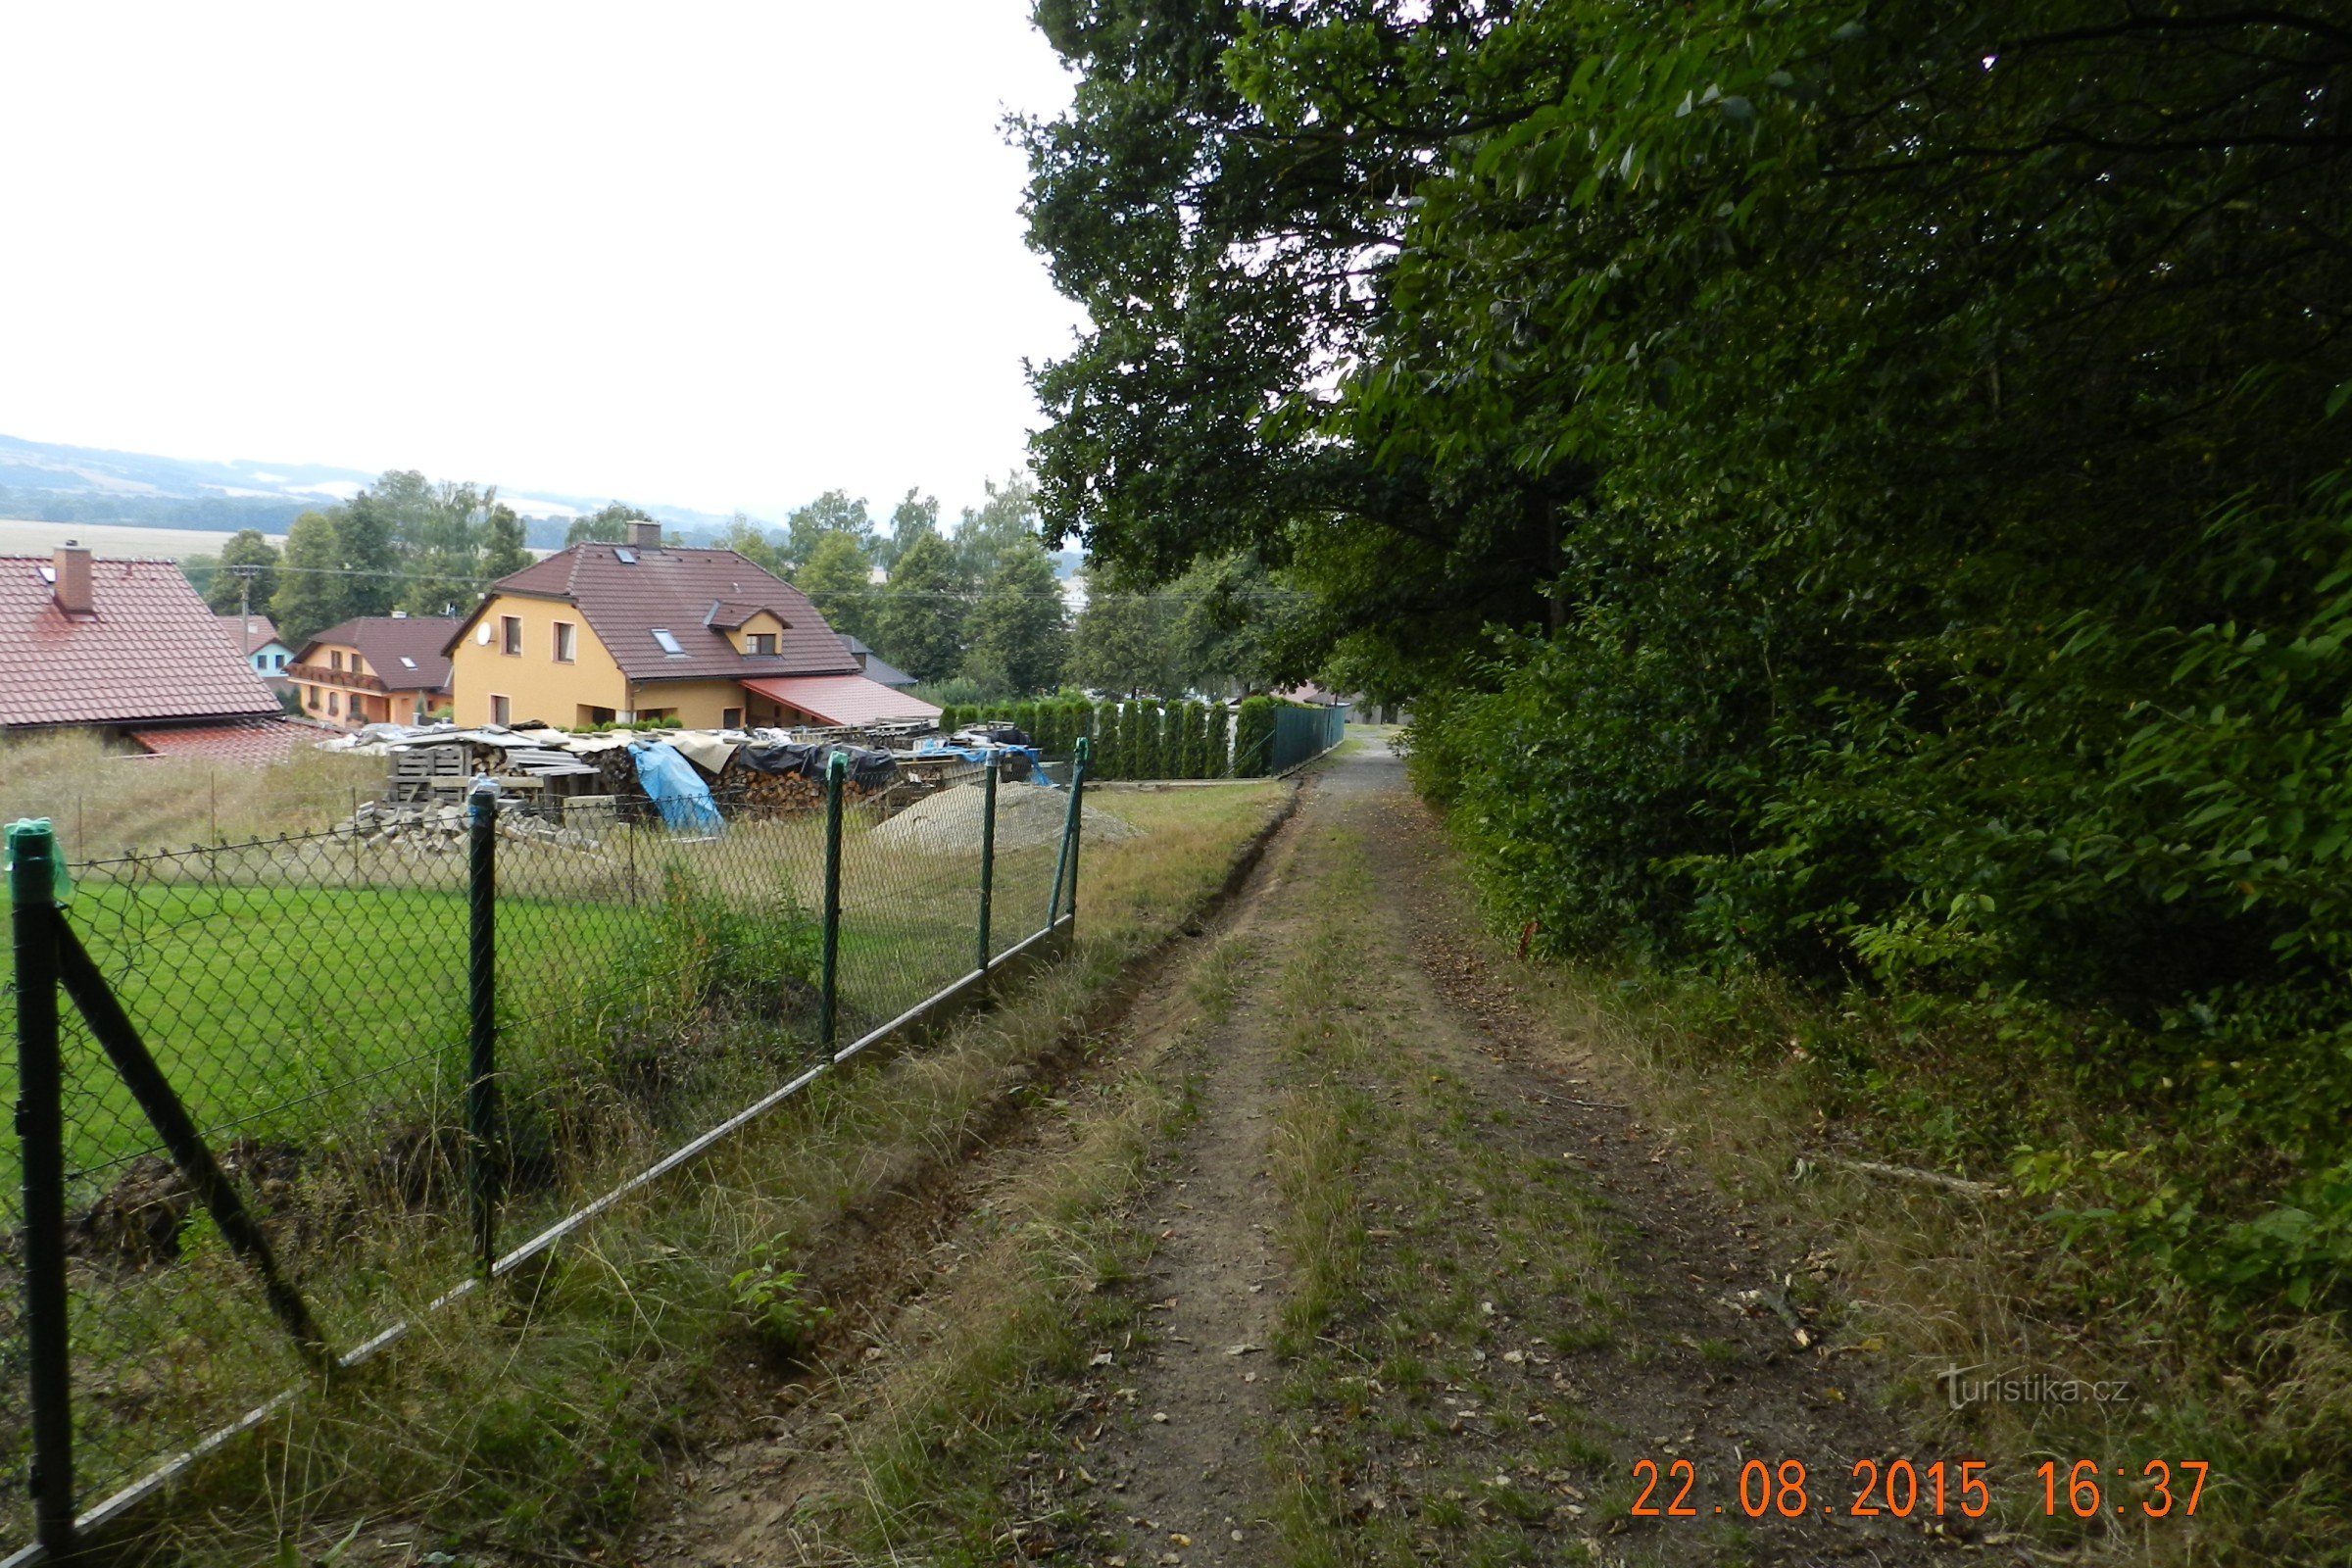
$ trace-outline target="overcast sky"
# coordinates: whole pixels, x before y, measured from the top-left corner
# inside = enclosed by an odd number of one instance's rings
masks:
[[[940,495],[950,515],[1021,459],[1036,414],[1020,362],[1058,354],[1080,318],[1021,241],[1022,162],[998,129],[1006,109],[1050,114],[1067,103],[1068,77],[1026,19],[1027,0],[899,0],[886,4],[430,4],[266,7],[214,2],[195,6],[12,5],[0,10],[0,431],[32,439],[201,458],[423,468],[430,476],[773,515],[830,486],[867,496],[881,514],[909,484]]]

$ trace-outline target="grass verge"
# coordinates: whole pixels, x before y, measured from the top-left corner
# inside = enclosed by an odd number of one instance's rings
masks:
[[[1877,1369],[1883,1397],[1921,1452],[1982,1452],[1993,1460],[1991,1535],[2025,1554],[2095,1562],[2342,1564],[2352,1534],[2352,1345],[2339,1314],[2288,1307],[2235,1310],[2170,1278],[2157,1259],[2103,1249],[2063,1224],[2065,1198],[2022,1190],[2006,1138],[2031,1125],[2035,1145],[2110,1151],[2148,1145],[2155,1129],[2131,1123],[2110,1096],[2034,1072],[2033,1023],[1984,1007],[1804,993],[1752,970],[1684,974],[1596,960],[1512,965],[1513,986],[1561,1049],[1591,1053],[1651,1118],[1668,1123],[1731,1198],[1798,1236],[1790,1296],[1826,1310],[1836,1348]],[[2189,1459],[2212,1466],[2195,1518],[2144,1516],[2144,1467]],[[2090,1518],[2075,1517],[2065,1478],[2086,1459],[2117,1489]],[[1959,1397],[1972,1385],[2034,1386],[2075,1391],[2039,1397]],[[1488,961],[1508,965],[1516,929],[1487,937]],[[2046,1514],[2039,1465],[2057,1463],[2059,1504]],[[1968,1192],[1934,1184],[1955,1174],[1981,1184]],[[2197,1150],[2167,1149],[2165,1159],[2198,1159]]]
[[[1308,1568],[1436,1561],[1469,1564],[1576,1560],[1591,1548],[1585,1519],[1609,1464],[1571,1369],[1579,1355],[1609,1343],[1625,1314],[1596,1215],[1557,1159],[1545,1159],[1509,1135],[1514,1113],[1489,1103],[1427,1052],[1425,1028],[1385,976],[1404,956],[1366,928],[1361,911],[1378,903],[1363,843],[1344,831],[1323,848],[1324,873],[1305,897],[1301,945],[1278,986],[1278,1028],[1289,1084],[1276,1109],[1272,1168],[1285,1203],[1284,1244],[1294,1263],[1278,1349],[1287,1369],[1268,1458],[1279,1484],[1285,1560]]]

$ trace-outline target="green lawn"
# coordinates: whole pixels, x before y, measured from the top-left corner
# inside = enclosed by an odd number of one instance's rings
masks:
[[[328,846],[311,855],[241,858],[213,879],[194,857],[84,873],[66,913],[199,1124],[220,1143],[236,1136],[290,1140],[369,1122],[397,1127],[451,1115],[466,1056],[468,910],[457,858],[416,866]],[[662,909],[664,885],[679,878],[726,906],[815,909],[821,902],[821,860],[809,824],[762,824],[708,844],[646,838],[627,853],[589,858],[512,854],[503,863],[496,910],[500,1015],[508,1026],[508,1068],[548,1065],[547,1053],[588,1046],[568,1027],[618,989],[649,987],[700,956]],[[845,857],[840,972],[843,1040],[905,1009],[974,966],[978,887],[977,858],[869,853],[855,822]],[[112,1181],[121,1162],[157,1146],[140,1113],[91,1039],[75,1026],[67,1037],[69,1158],[83,1200]],[[999,954],[1042,925],[1056,853],[1051,847],[998,858],[992,949]],[[14,1097],[14,1044],[0,1054],[0,1093]],[[0,1195],[14,1191],[14,1146],[0,1152]],[[13,980],[13,956],[0,947],[0,980]],[[0,1036],[14,1036],[11,1007]]]

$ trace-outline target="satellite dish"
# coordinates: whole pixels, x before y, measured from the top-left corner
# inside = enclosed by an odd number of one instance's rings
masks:
[[[475,640],[478,645],[486,646],[491,642],[493,634],[492,629],[486,620],[477,625]]]

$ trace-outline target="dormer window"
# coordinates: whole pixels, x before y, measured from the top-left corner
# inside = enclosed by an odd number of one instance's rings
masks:
[[[746,634],[746,654],[754,656],[775,656],[778,651],[778,634],[764,632]]]
[[[684,651],[677,639],[665,628],[651,628],[651,635],[666,656],[683,657]]]

